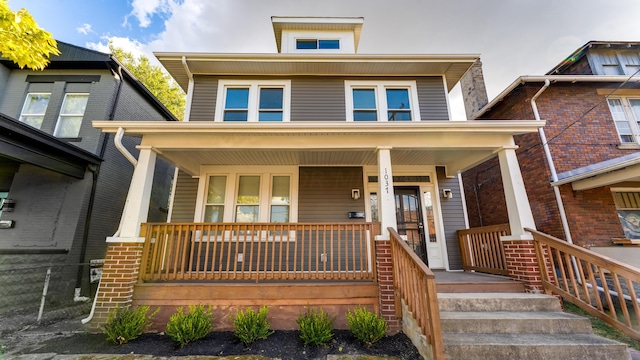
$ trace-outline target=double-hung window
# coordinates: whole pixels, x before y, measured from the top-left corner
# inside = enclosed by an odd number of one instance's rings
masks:
[[[51,93],[28,93],[20,115],[19,120],[35,128],[41,129],[45,113],[50,99]]]
[[[82,123],[89,96],[89,93],[66,93],[55,129],[54,136],[62,138],[74,138],[78,137]]]
[[[234,122],[278,122],[289,121],[290,105],[290,80],[237,81],[237,80],[219,80],[218,95],[216,105],[215,121]]]
[[[384,82],[362,81],[345,81],[345,101],[346,105],[347,121],[420,121],[420,115],[418,105],[416,86],[415,81],[400,81]]]
[[[621,97],[619,98],[610,98],[607,100],[621,142],[624,144],[640,143],[640,97],[634,98]]]

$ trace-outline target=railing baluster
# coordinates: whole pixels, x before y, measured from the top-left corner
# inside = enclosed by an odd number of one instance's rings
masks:
[[[610,274],[614,282],[615,287],[618,295],[617,298],[623,313],[624,318],[627,326],[632,326],[631,321],[625,299],[624,295],[625,295],[620,283],[617,273],[611,272]]]

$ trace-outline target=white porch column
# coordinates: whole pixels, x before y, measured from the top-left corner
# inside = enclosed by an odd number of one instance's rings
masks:
[[[381,222],[381,234],[378,239],[389,239],[389,235],[387,231],[388,226],[397,229],[395,197],[392,172],[391,159],[390,155],[391,147],[379,147],[375,150],[378,152],[378,186],[379,218]]]
[[[140,224],[147,221],[156,159],[156,154],[152,148],[148,146],[139,146],[140,153],[138,159],[132,178],[122,216],[120,224],[119,232],[112,237],[107,237],[107,242],[144,242],[144,238],[140,238]]]
[[[535,229],[535,224],[517,158],[515,150],[517,146],[503,148],[498,153],[499,162],[502,177],[508,215],[511,231],[511,235],[506,237],[502,237],[503,240],[528,240],[532,239],[532,235],[524,230],[525,227]]]

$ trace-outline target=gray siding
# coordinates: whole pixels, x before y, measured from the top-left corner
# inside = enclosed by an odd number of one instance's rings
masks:
[[[419,100],[421,120],[449,120],[449,116],[444,83],[442,77],[424,77],[417,79],[417,89]]]
[[[348,219],[348,212],[364,212],[364,196],[357,200],[351,199],[351,189],[358,188],[363,194],[363,175],[361,167],[300,167],[299,172],[299,193],[298,216],[299,222],[361,222],[365,219]]]
[[[340,78],[315,77],[313,78],[295,78],[292,80],[291,99],[291,121],[339,121],[344,122],[346,118],[345,102],[344,79]]]
[[[460,190],[457,176],[454,178],[446,178],[443,167],[437,167],[438,185],[441,192],[444,188],[452,190],[453,198],[441,200],[441,205],[449,264],[451,270],[457,270],[462,269],[462,264],[460,250],[456,232],[457,230],[466,228],[462,201],[463,201]]]
[[[194,178],[182,171],[178,171],[177,182],[173,201],[173,205],[171,217],[171,222],[193,222],[197,197],[197,191],[199,180],[200,179]]]
[[[194,76],[194,90],[192,98],[191,111],[189,121],[214,121],[215,109],[218,86],[218,78],[211,76]]]

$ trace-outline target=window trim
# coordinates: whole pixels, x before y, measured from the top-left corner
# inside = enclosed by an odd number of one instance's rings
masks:
[[[20,122],[36,128],[36,127],[29,124],[26,121],[22,120],[23,116],[39,116],[39,114],[25,114],[24,112],[27,105],[27,100],[31,98],[32,95],[49,95],[49,99],[43,113],[42,112],[43,121],[44,123],[45,116],[51,101],[51,98],[52,92],[36,91],[34,92],[27,92],[27,93],[24,99],[21,111],[19,115],[18,119]],[[37,129],[41,129],[42,128],[42,124],[41,122],[40,127],[37,127]]]
[[[65,92],[63,99],[57,119],[55,129],[54,127],[53,135],[59,138],[69,138],[73,139],[78,138],[81,130],[82,124],[84,120],[84,115],[88,106],[89,96],[90,98],[90,93],[86,92]],[[67,137],[62,137],[57,134],[58,130],[60,126],[62,117],[77,117],[81,115],[77,114],[64,113],[62,112],[64,108],[69,95],[86,95],[87,100],[87,104],[86,104],[81,116],[82,117],[80,127],[77,134],[75,136]]]
[[[388,112],[386,97],[386,89],[408,89],[411,108],[411,121],[421,121],[417,89],[417,84],[415,80],[407,81],[371,81],[345,80],[345,96],[346,122],[354,122],[354,107],[352,90],[361,88],[364,89],[374,89],[376,100],[377,122],[388,122],[387,114]]]
[[[607,103],[613,124],[618,135],[618,140],[621,145],[640,144],[640,118],[636,119],[630,104],[629,100],[640,100],[640,95],[636,96],[612,96],[607,98]],[[635,141],[627,142],[623,141],[620,133],[616,124],[617,121],[613,118],[613,112],[610,105],[609,100],[618,100],[622,103],[623,113],[628,124],[635,139]]]
[[[218,81],[218,90],[216,102],[216,109],[214,117],[214,121],[219,122],[224,122],[224,116],[227,88],[236,88],[249,87],[249,94],[247,114],[247,122],[258,122],[259,110],[259,88],[283,88],[283,97],[282,122],[290,122],[291,92],[291,80],[286,79],[278,80],[228,80],[222,79]],[[238,121],[241,123],[244,121]]]

